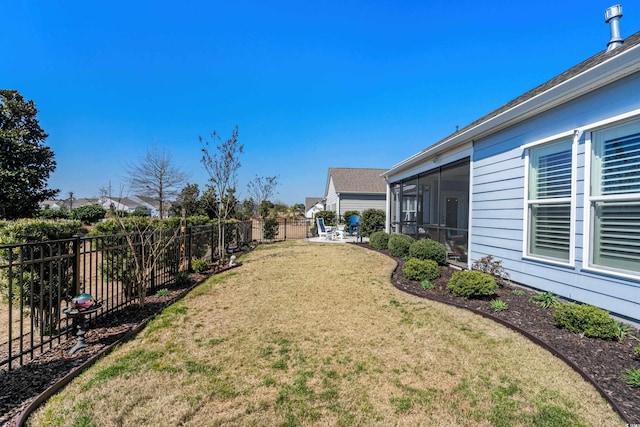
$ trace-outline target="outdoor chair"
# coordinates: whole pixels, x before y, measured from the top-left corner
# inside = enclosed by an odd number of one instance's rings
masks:
[[[354,231],[356,232],[356,235],[359,235],[360,220],[360,216],[355,214],[353,214],[349,216],[349,222],[348,227],[349,235],[352,236]]]
[[[327,240],[331,240],[335,238],[335,233],[326,226],[325,226],[323,218],[317,218],[318,232],[319,237],[322,239]]]

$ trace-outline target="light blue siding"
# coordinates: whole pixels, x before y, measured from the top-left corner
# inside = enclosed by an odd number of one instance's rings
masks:
[[[589,159],[585,149],[585,136],[580,139],[577,146],[573,257],[566,266],[525,258],[523,253],[525,210],[524,206],[525,176],[525,154],[522,146],[585,126],[640,108],[640,72],[610,85],[594,91],[529,119],[521,123],[474,142],[472,173],[471,204],[470,208],[472,221],[470,232],[469,263],[489,254],[500,259],[514,281],[544,291],[549,291],[564,297],[599,306],[616,313],[636,319],[640,319],[640,277],[628,278],[588,271],[583,267],[585,188],[585,164]]]

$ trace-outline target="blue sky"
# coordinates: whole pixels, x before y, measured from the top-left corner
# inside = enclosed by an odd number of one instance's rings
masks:
[[[390,1],[190,1],[15,1],[0,5],[3,20],[1,87],[18,90],[38,105],[40,125],[49,135],[47,142],[54,152],[58,167],[49,180],[49,187],[60,190],[60,197],[95,197],[111,184],[112,194],[127,193],[125,165],[137,162],[154,143],[172,153],[175,164],[190,175],[189,182],[205,187],[208,177],[201,164],[199,135],[207,140],[214,129],[227,138],[236,124],[244,151],[240,158],[238,191],[241,199],[247,196],[246,184],[256,176],[280,176],[275,200],[288,204],[303,203],[307,196],[323,196],[329,167],[389,168],[566,69],[606,48],[610,35],[603,13],[615,1],[458,1],[454,0]],[[620,22],[623,39],[640,30],[640,4],[636,1],[622,4],[624,15]]]

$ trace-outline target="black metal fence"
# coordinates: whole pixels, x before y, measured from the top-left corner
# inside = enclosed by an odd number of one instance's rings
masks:
[[[52,241],[0,246],[0,345],[0,368],[9,370],[22,365],[38,355],[54,347],[72,336],[72,321],[62,312],[73,296],[83,293],[91,294],[103,306],[90,317],[102,316],[137,302],[143,292],[150,294],[173,285],[181,272],[190,270],[192,260],[200,258],[217,262],[218,246],[218,227],[214,224],[190,227],[180,230],[164,230],[146,234],[114,235],[94,237],[77,237]],[[225,224],[225,248],[239,248],[257,239],[253,235],[254,227],[252,221]],[[140,276],[146,278],[146,283],[139,283]]]

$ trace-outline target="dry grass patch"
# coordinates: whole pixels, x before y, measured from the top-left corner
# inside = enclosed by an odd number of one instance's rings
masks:
[[[33,418],[32,425],[154,425],[158,426],[245,425],[251,426],[340,425],[625,425],[591,386],[553,356],[513,332],[482,317],[438,303],[422,300],[398,291],[388,282],[395,263],[385,256],[350,245],[337,245],[288,242],[261,246],[244,259],[242,267],[209,280],[156,318],[141,335],[120,347],[53,398]]]

